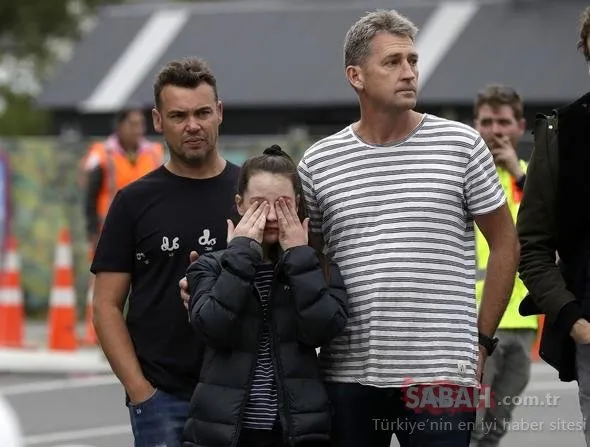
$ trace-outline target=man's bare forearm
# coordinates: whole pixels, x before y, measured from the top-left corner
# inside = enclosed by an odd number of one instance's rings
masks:
[[[510,299],[514,284],[515,277],[519,259],[518,248],[518,244],[509,244],[490,250],[490,255],[488,260],[487,269],[478,321],[478,330],[485,335],[490,336],[495,332],[502,318]]]
[[[109,362],[114,373],[119,379],[129,394],[135,394],[135,391],[141,389],[145,384],[146,380],[141,370],[121,309],[113,305],[104,304],[95,307],[94,314],[94,322],[96,333],[106,357]]]

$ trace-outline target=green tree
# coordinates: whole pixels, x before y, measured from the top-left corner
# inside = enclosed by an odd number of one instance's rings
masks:
[[[52,57],[52,45],[56,39],[75,39],[79,37],[81,31],[80,26],[83,20],[94,13],[97,7],[107,4],[120,2],[120,0],[20,0],[0,2],[0,54],[6,56],[10,55],[17,59],[32,58],[36,64],[51,61]]]
[[[48,124],[49,117],[46,112],[36,109],[33,96],[25,93],[16,93],[5,87],[0,87],[0,97],[5,102],[4,109],[4,113],[0,112],[0,136],[37,135],[43,135]]]
[[[101,6],[124,3],[140,3],[146,0],[0,0],[0,136],[41,135],[46,132],[49,117],[45,111],[35,109],[35,86],[43,84],[52,73],[55,66],[60,60],[59,54],[61,49],[79,39],[84,31],[85,26]]]
[[[0,57],[10,55],[18,59],[27,58],[32,58],[36,64],[48,62],[52,63],[52,47],[56,39],[74,40],[80,36],[81,26],[85,19],[92,16],[100,6],[122,3],[141,3],[141,0],[5,0],[0,3]]]
[[[99,6],[122,2],[126,0],[11,0],[0,2],[0,135],[7,136],[44,134],[49,118],[45,112],[35,109],[34,95],[37,86],[45,81],[59,59],[59,50],[80,37],[87,19],[94,15]]]

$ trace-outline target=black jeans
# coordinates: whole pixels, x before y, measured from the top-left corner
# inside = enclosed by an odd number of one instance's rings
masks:
[[[447,411],[413,408],[407,402],[407,388],[379,388],[350,383],[335,383],[329,382],[326,386],[334,410],[332,425],[331,444],[335,447],[389,447],[393,435],[395,434],[401,447],[469,447],[470,435],[475,422],[475,408]]]

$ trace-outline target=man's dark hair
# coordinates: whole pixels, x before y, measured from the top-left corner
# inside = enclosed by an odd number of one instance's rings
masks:
[[[145,111],[141,107],[137,106],[130,106],[125,108],[118,111],[115,115],[113,124],[115,128],[119,127],[130,115],[136,112],[140,113],[143,117]]]
[[[578,50],[581,50],[586,60],[586,61],[590,62],[590,50],[588,47],[588,38],[590,35],[590,7],[587,7],[582,13],[580,17],[580,24],[579,39],[577,45]]]
[[[216,101],[218,96],[216,80],[211,70],[206,62],[199,58],[191,57],[178,59],[169,62],[161,69],[156,78],[154,85],[154,103],[157,109],[161,107],[161,91],[167,85],[188,88],[195,88],[204,82],[213,88]]]
[[[513,88],[501,85],[492,84],[485,87],[482,91],[478,92],[474,106],[474,117],[477,118],[481,107],[488,104],[492,109],[496,109],[502,106],[509,106],[512,108],[515,119],[519,120],[523,118],[524,114],[523,109],[523,102],[522,98]]]

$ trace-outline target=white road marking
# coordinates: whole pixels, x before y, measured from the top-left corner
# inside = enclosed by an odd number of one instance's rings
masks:
[[[72,378],[56,380],[11,385],[0,387],[0,395],[10,396],[36,393],[49,392],[70,389],[102,386],[118,384],[119,382],[115,375],[105,375],[103,376],[95,376],[80,378]]]
[[[71,431],[66,431],[34,435],[25,437],[24,442],[25,445],[39,445],[51,443],[73,441],[91,438],[101,438],[109,436],[132,434],[129,424],[125,425],[118,425],[102,427]]]

